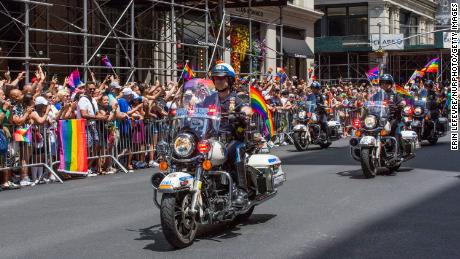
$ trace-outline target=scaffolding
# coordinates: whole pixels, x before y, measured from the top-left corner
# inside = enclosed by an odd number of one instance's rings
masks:
[[[191,1],[179,0],[132,0],[126,1],[107,0],[0,0],[0,71],[26,71],[26,82],[30,81],[29,75],[36,65],[43,63],[48,74],[67,74],[77,67],[82,73],[82,81],[87,81],[93,72],[97,77],[113,71],[101,63],[101,58],[107,56],[112,63],[113,69],[121,78],[127,81],[142,80],[150,70],[153,80],[167,81],[176,80],[187,61],[198,75],[204,76],[215,59],[225,59],[225,53],[228,48],[226,39],[229,35],[220,31],[221,25],[232,19],[243,19],[248,23],[251,37],[253,19],[249,11],[247,17],[232,17],[226,12],[226,8],[244,7],[251,8],[262,6],[280,6],[280,16],[276,21],[282,35],[282,8],[288,2],[278,0],[266,1],[254,0],[250,1],[200,0]],[[282,60],[282,39],[280,49],[276,54],[276,58]],[[252,61],[248,72],[252,73]],[[252,43],[248,51],[252,52]]]

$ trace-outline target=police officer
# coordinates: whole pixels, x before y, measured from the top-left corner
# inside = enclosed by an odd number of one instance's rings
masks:
[[[325,104],[326,98],[321,92],[321,85],[319,82],[315,81],[311,84],[312,93],[309,99],[314,102],[316,103],[317,109],[317,116],[318,114],[321,130],[321,131],[325,133],[326,135],[326,139],[329,139],[330,134],[329,129],[327,122],[327,117],[326,106]]]
[[[402,109],[405,105],[405,101],[400,95],[396,93],[394,89],[393,90],[394,81],[392,76],[388,74],[383,74],[380,78],[379,82],[381,90],[374,95],[371,99],[374,101],[384,101],[388,102],[390,113],[388,119],[391,125],[391,131],[390,135],[394,137],[398,140],[399,146],[401,147],[402,144],[400,135],[397,131],[402,118]],[[397,149],[401,152],[401,148]]]
[[[221,129],[231,133],[233,139],[228,145],[228,158],[226,163],[229,168],[233,179],[237,184],[237,188],[234,189],[233,198],[233,203],[235,206],[244,207],[248,201],[245,165],[245,154],[244,137],[245,119],[240,116],[233,116],[232,115],[223,118],[221,122]],[[224,115],[228,115],[235,112],[250,115],[252,111],[249,105],[238,98],[237,93],[232,88],[235,78],[235,71],[231,65],[224,63],[220,63],[215,65],[211,72],[211,76],[217,90],[221,106],[221,110]],[[228,118],[232,116],[232,120]]]
[[[434,82],[431,80],[426,80],[424,84],[425,85],[426,93],[427,109],[429,110],[429,114],[428,114],[431,121],[431,123],[427,125],[430,127],[428,128],[429,132],[433,132],[434,135],[436,131],[432,131],[432,130],[440,115],[439,112],[439,106],[438,97],[435,90],[434,89]]]

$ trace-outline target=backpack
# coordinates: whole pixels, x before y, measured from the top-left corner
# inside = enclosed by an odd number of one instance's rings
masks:
[[[5,155],[7,153],[8,149],[8,140],[3,130],[0,130],[0,155]]]

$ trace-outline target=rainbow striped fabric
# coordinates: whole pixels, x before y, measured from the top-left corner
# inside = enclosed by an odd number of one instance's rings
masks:
[[[67,173],[78,174],[88,174],[88,166],[87,143],[85,125],[86,127],[86,120],[82,119],[76,119],[72,120],[59,120],[60,142],[60,162],[59,171]]]
[[[378,84],[379,82],[379,67],[377,66],[367,72],[366,75],[369,81],[373,84]]]
[[[28,128],[22,128],[18,129],[13,133],[14,141],[19,142],[24,142],[31,143],[32,138],[31,133],[30,127],[26,127]]]
[[[422,72],[431,73],[436,73],[438,72],[440,59],[438,58],[434,58],[426,64],[424,68],[421,70]]]
[[[194,78],[194,73],[193,71],[187,63],[184,67],[183,71],[182,76],[184,79],[184,80],[188,80],[187,81],[193,78]]]
[[[275,130],[271,111],[268,108],[264,98],[260,92],[255,88],[251,85],[250,88],[250,94],[251,106],[254,112],[255,112],[260,115],[264,119],[265,123],[265,130],[266,134],[272,137],[275,135]]]
[[[280,82],[278,83],[283,84],[287,78],[287,75],[284,68],[279,67],[278,66],[277,71],[275,78],[276,82]]]
[[[413,99],[413,96],[408,92],[410,91],[408,91],[399,85],[396,85],[395,89],[397,93],[401,95],[406,98]]]

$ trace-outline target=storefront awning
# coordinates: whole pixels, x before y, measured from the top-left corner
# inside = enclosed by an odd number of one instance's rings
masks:
[[[204,25],[191,25],[184,27],[183,34],[183,41],[184,43],[201,45],[205,46],[209,46],[213,47],[216,42],[216,40],[208,31],[208,40],[206,43],[205,30]],[[230,48],[230,41],[226,39],[226,48]],[[180,35],[181,31],[179,31]],[[180,40],[180,38],[177,39]]]
[[[283,37],[283,53],[288,56],[300,58],[314,58],[314,54],[313,52],[304,40],[296,39],[287,37]],[[279,38],[281,37],[277,36],[278,43],[279,45]]]
[[[206,31],[205,30],[204,25],[188,25],[190,26],[185,26],[183,32],[183,39],[184,43],[202,45],[206,45],[206,40],[205,35]],[[215,42],[215,38],[213,37],[208,33],[208,43],[213,43]],[[180,29],[179,31],[179,35],[181,33]]]

